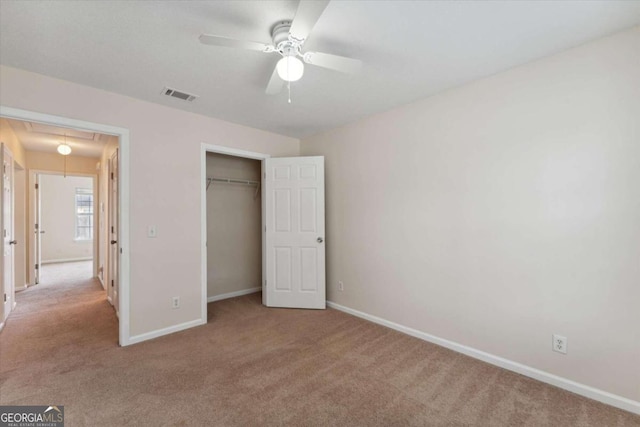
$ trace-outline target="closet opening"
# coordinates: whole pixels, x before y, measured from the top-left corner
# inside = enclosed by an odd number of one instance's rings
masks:
[[[221,146],[201,143],[201,316],[200,323],[206,323],[213,318],[206,303],[261,292],[261,304],[267,307],[317,309],[326,309],[324,186],[324,158],[320,156],[271,158],[270,155]]]
[[[262,291],[262,266],[263,252],[261,175],[263,170],[261,160],[213,152],[206,152],[206,247],[206,281],[207,303]]]

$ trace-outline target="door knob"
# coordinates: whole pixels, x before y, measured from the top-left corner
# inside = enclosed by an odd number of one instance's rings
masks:
[[[15,245],[17,244],[17,240],[13,240],[8,243],[11,245]]]
[[[318,237],[317,240],[318,243],[322,243],[323,242],[323,238],[322,237]]]
[[[110,242],[112,245],[117,243],[117,241],[115,240],[111,240]]]

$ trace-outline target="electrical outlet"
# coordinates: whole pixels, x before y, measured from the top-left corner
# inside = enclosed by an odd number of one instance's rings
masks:
[[[567,338],[563,336],[555,334],[553,334],[552,339],[553,339],[552,346],[553,351],[555,351],[563,354],[567,354],[567,350],[568,342]]]
[[[338,290],[340,291],[344,291],[344,283],[342,281],[338,281]]]
[[[178,297],[173,297],[172,300],[172,307],[173,309],[177,309],[180,308],[180,298]]]

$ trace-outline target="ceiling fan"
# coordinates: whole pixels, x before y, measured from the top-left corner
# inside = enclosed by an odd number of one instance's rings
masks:
[[[302,48],[312,29],[326,8],[330,0],[301,0],[293,21],[289,20],[280,21],[272,28],[272,44],[267,44],[251,41],[245,41],[217,35],[203,34],[198,38],[202,44],[245,49],[270,53],[276,53],[282,56],[276,65],[266,89],[266,94],[277,94],[282,88],[285,82],[299,81],[304,72],[304,63],[310,64],[345,73],[355,73],[361,68],[362,64],[360,60],[319,52],[302,52]]]

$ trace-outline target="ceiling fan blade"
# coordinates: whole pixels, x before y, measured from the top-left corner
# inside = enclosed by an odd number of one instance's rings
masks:
[[[330,0],[300,0],[298,8],[290,29],[290,35],[296,39],[304,41],[307,37],[327,6]]]
[[[356,59],[329,54],[318,52],[306,52],[303,57],[304,62],[309,64],[318,66],[349,74],[355,74],[362,68],[362,61]]]
[[[279,93],[284,85],[284,81],[280,78],[277,72],[277,68],[274,68],[274,70],[266,89],[265,93],[270,95]]]
[[[236,48],[266,52],[272,52],[275,50],[273,46],[258,42],[238,40],[226,37],[206,34],[199,35],[200,42],[204,44],[218,46]]]

